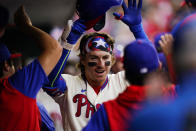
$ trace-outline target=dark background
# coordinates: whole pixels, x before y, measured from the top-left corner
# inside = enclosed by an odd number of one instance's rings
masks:
[[[20,5],[24,5],[26,10],[26,11],[31,19],[33,25],[40,28],[46,32],[49,33],[54,26],[56,26],[63,27],[68,19],[72,18],[72,16],[75,10],[75,0],[0,0],[0,4],[4,6],[9,10],[10,14],[9,23],[12,25],[14,24],[13,19],[13,15],[16,10]],[[8,47],[11,51],[20,52],[26,57],[33,57],[38,55],[39,51],[36,45],[32,39],[27,36],[26,36],[16,28],[12,26],[10,27],[8,27],[2,40]]]

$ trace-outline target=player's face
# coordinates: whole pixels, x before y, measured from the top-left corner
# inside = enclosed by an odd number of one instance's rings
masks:
[[[112,57],[110,53],[103,51],[91,51],[91,53],[90,51],[82,61],[82,63],[85,67],[85,75],[89,83],[96,83],[103,84],[105,81],[109,72],[110,72],[112,61],[111,62],[112,58]]]

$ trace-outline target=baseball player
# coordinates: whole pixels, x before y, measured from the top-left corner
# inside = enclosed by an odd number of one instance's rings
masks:
[[[155,36],[154,43],[155,47],[158,52],[159,59],[162,65],[162,69],[167,72],[168,72],[168,76],[171,82],[176,84],[176,79],[175,72],[173,67],[173,63],[171,58],[172,54],[171,48],[172,48],[173,37],[172,37],[171,33],[168,33],[165,32],[158,34]]]
[[[195,67],[195,61],[196,57],[195,50],[196,49],[195,42],[196,40],[194,35],[196,31],[196,15],[195,13],[186,17],[180,21],[178,27],[175,27],[173,32],[174,40],[172,48],[173,53],[172,57],[174,62],[174,66],[176,70],[177,77],[178,83],[180,86],[177,99],[166,104],[164,103],[160,103],[147,106],[143,111],[139,112],[134,119],[130,130],[135,131],[144,131],[142,130],[151,131],[178,131],[191,130],[195,130],[195,109],[196,105],[195,88],[196,83],[195,78],[196,80]]]
[[[135,41],[126,46],[124,52],[124,61],[125,75],[126,79],[133,85],[128,86],[124,92],[119,95],[116,99],[105,102],[100,107],[100,108],[91,119],[88,124],[83,130],[97,130],[95,131],[102,130],[109,130],[113,131],[118,130],[128,130],[128,128],[133,117],[134,112],[137,110],[141,109],[141,103],[145,102],[146,96],[146,92],[147,88],[151,88],[144,85],[144,81],[146,78],[150,73],[160,69],[159,61],[157,53],[155,49],[149,41],[139,39]],[[164,92],[164,90],[161,91]]]
[[[61,56],[63,50],[56,40],[55,40],[50,36],[46,33],[36,27],[32,26],[30,19],[24,10],[22,6],[16,11],[14,19],[16,26],[22,31],[32,37],[41,48],[42,50],[40,56],[28,65],[22,69],[19,69],[16,73],[12,61],[12,56],[7,48],[4,44],[0,44],[0,86],[1,84],[0,93],[0,116],[1,114],[0,123],[0,130],[4,131],[11,130],[19,130],[40,131],[40,116],[38,108],[36,102],[36,96],[39,90],[47,79],[47,75],[50,73],[57,63]],[[54,60],[51,63],[50,59]]]
[[[56,101],[60,105],[64,128],[66,130],[81,130],[87,123],[91,117],[97,110],[102,103],[109,100],[116,98],[119,94],[119,93],[123,92],[128,85],[128,83],[125,79],[124,75],[124,71],[120,72],[116,74],[109,74],[111,67],[114,62],[113,53],[113,48],[114,40],[108,35],[104,33],[91,33],[83,36],[80,42],[80,59],[81,75],[75,76],[70,75],[66,74],[61,74],[62,78],[58,79],[57,71],[59,75],[62,70],[55,70],[56,68],[63,67],[60,69],[63,69],[69,54],[67,53],[66,57],[62,63],[58,63],[55,68],[49,76],[50,84],[46,85],[44,88]],[[146,35],[143,30],[141,22],[141,14],[142,0],[139,0],[138,7],[135,0],[130,0],[128,7],[123,1],[122,5],[124,12],[124,16],[114,12],[115,18],[121,19],[124,23],[128,25],[130,29],[134,34],[136,38],[141,38],[148,39]],[[64,40],[64,47],[69,51],[79,38],[89,26],[87,23],[90,23],[83,17],[74,22],[70,32],[67,37],[61,37],[61,44]],[[99,3],[101,1],[93,1]],[[107,5],[106,2],[103,6]],[[101,6],[98,11],[101,10]]]

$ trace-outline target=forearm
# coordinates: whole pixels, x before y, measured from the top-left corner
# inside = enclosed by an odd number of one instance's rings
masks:
[[[26,34],[32,38],[37,45],[41,50],[41,54],[38,57],[38,59],[40,63],[46,74],[47,76],[50,73],[57,63],[61,56],[62,52],[62,48],[58,42],[45,32],[33,26],[29,25],[23,25],[25,26],[20,26],[19,29]]]
[[[75,44],[77,41],[81,36],[85,30],[86,27],[82,24],[82,20],[78,20],[73,23],[73,26],[71,21],[68,22],[67,26],[65,26],[64,30],[60,38],[59,37],[59,42],[64,48],[61,57],[59,61],[53,70],[48,77],[49,79],[49,84],[52,88],[55,85],[61,74],[65,66],[67,61],[72,48],[76,45]]]
[[[47,83],[51,86],[49,87],[54,87],[52,86],[56,85],[56,83],[60,76],[62,72],[63,71],[66,64],[71,51],[66,49],[63,49],[62,54],[60,59],[55,67],[49,75],[48,77],[49,81],[49,83]]]
[[[58,42],[48,34],[45,32],[33,26],[30,19],[25,11],[24,7],[22,6],[18,8],[14,15],[14,20],[17,27],[24,33],[32,38],[36,44],[40,47],[41,51],[41,53],[38,57],[39,62],[41,65],[47,76],[50,73],[57,63],[62,53],[62,48]]]
[[[44,50],[51,51],[52,51],[60,47],[60,46],[57,41],[48,34],[45,32],[36,27],[29,25],[23,25],[25,26],[20,26],[19,29],[26,34],[31,37],[40,48],[41,50],[46,51]]]

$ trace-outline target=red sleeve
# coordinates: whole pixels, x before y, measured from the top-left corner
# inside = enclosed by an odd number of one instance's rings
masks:
[[[133,86],[129,86],[131,87],[127,87],[127,88],[123,93],[119,95],[117,99],[109,101],[103,104],[107,113],[110,129],[112,131],[128,130],[126,129],[131,125],[129,125],[131,120],[133,116],[133,112],[141,108],[139,103],[143,101],[144,99],[144,89],[143,87]]]

